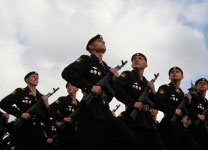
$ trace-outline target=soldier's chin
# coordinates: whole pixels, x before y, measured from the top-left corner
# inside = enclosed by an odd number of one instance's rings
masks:
[[[102,53],[104,54],[106,50],[107,49],[99,49],[101,50],[97,50],[97,52]]]

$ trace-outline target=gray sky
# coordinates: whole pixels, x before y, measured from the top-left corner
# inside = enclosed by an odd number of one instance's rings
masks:
[[[148,60],[148,67],[145,72],[145,76],[149,79],[153,78],[153,74],[158,72],[161,74],[155,84],[156,88],[169,82],[167,73],[170,68],[177,65],[183,69],[185,77],[181,85],[184,91],[189,88],[191,79],[195,82],[199,77],[208,77],[208,71],[207,66],[208,62],[207,39],[207,34],[204,29],[208,26],[208,0],[124,0],[93,0],[89,1],[81,0],[0,0],[0,65],[1,71],[0,86],[1,92],[0,97],[1,99],[17,88],[26,86],[23,79],[26,73],[34,70],[38,72],[40,77],[40,82],[38,88],[41,92],[47,94],[54,87],[60,87],[60,90],[50,99],[50,103],[60,96],[66,95],[65,82],[61,77],[61,73],[64,67],[71,63],[81,55],[88,54],[85,48],[89,39],[97,34],[101,34],[106,42],[107,50],[103,58],[109,65],[113,67],[120,63],[121,59],[130,61],[122,70],[131,70],[130,59],[133,53],[140,52],[146,55]],[[118,102],[114,99],[111,105],[113,109]],[[80,92],[77,99],[81,99]],[[123,106],[118,112],[123,111]]]

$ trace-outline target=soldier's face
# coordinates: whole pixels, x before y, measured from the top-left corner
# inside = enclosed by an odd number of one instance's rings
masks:
[[[175,80],[182,80],[183,78],[183,76],[181,72],[177,69],[173,69],[170,73],[169,79],[172,81]]]
[[[132,64],[132,68],[135,70],[143,69],[147,67],[147,63],[145,59],[143,57],[139,56],[135,56],[133,59]]]
[[[208,90],[208,83],[205,81],[202,81],[198,82],[198,83],[196,87],[197,91],[204,91]]]
[[[26,79],[27,83],[28,84],[33,86],[37,86],[39,81],[39,79],[38,75],[34,74],[30,76]]]
[[[73,94],[77,92],[78,90],[79,89],[71,84],[68,84],[67,89],[67,91],[69,94]]]
[[[103,38],[98,38],[98,39],[94,41],[91,45],[89,45],[90,50],[92,51],[99,52],[100,54],[100,52],[104,54],[106,50],[105,40],[104,42]]]

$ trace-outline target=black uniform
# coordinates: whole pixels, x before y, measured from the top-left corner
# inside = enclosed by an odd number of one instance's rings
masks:
[[[50,120],[48,124],[46,125],[45,130],[47,137],[48,140],[49,138],[53,140],[53,141],[52,143],[48,143],[48,150],[59,150],[58,147],[58,123],[55,119],[51,118],[50,119]]]
[[[99,95],[94,97],[89,107],[88,108],[85,104],[81,102],[81,112],[79,116],[80,134],[80,145],[82,150],[89,149],[103,150],[110,149],[112,145],[111,146],[111,141],[108,136],[110,131],[109,128],[112,129],[113,126],[117,126],[117,129],[125,128],[119,120],[112,116],[112,113],[109,108],[109,103],[112,99],[112,97],[109,93],[107,89],[102,88],[102,93]],[[93,54],[90,56],[83,55],[73,63],[66,67],[62,73],[62,77],[68,82],[74,85],[82,90],[82,92],[90,93],[92,87],[108,73],[110,68],[105,62],[99,62],[99,59]],[[124,138],[131,139],[127,133]],[[120,133],[124,132],[122,130]]]
[[[27,149],[34,150],[45,150],[47,149],[47,145],[46,138],[45,136],[43,127],[45,124],[44,122],[48,120],[48,111],[44,105],[41,105],[43,106],[39,109],[46,114],[46,118],[44,118],[37,113],[33,114],[31,114],[31,119],[27,120],[24,120],[23,124],[18,128],[16,129],[14,134],[15,136],[15,142],[16,150],[29,150]],[[8,113],[13,115],[17,117],[17,118],[21,117],[21,114],[25,112],[33,105],[39,101],[43,99],[41,99],[42,93],[41,95],[37,89],[36,92],[36,96],[32,93],[28,86],[27,88],[19,88],[17,89],[9,95],[4,98],[0,103],[0,108],[1,108]],[[17,106],[12,106],[15,104]]]
[[[183,118],[179,117],[176,120],[174,124],[171,122],[171,118],[175,115],[175,111],[180,103],[182,102],[184,98],[184,94],[182,90],[180,88],[176,88],[171,82],[170,84],[164,85],[161,86],[156,94],[155,98],[155,102],[159,110],[163,112],[164,113],[164,117],[161,122],[160,125],[160,130],[162,138],[165,143],[167,148],[171,150],[177,150],[185,148],[192,150],[196,150],[200,149],[198,145],[188,133],[187,133],[183,124]],[[184,118],[185,116],[185,111],[184,113],[182,109],[183,115]]]
[[[206,123],[208,119],[208,114],[205,115],[205,121],[200,121],[199,125],[196,125],[195,123],[198,119],[197,115],[200,114],[202,114],[203,111],[208,108],[208,103],[207,99],[203,97],[200,93],[196,93],[198,94],[192,94],[192,99],[190,104],[188,108],[189,110],[190,115],[190,119],[192,123],[188,128],[189,133],[192,135],[195,140],[196,140],[203,150],[207,150],[208,148],[208,132],[206,132],[205,122]]]
[[[54,103],[50,105],[51,116],[59,122],[63,122],[64,117],[67,117],[77,109],[77,106],[79,102],[78,100],[73,100],[69,94],[68,96],[64,97],[59,97]],[[58,145],[59,149],[64,150],[66,150],[71,149],[76,150],[78,146],[78,141],[77,128],[77,124],[76,120],[72,120],[72,124],[68,124],[61,130],[58,131],[58,139],[59,143]]]
[[[150,107],[149,105],[144,103],[143,106],[143,110],[139,112],[138,110],[138,113],[136,117],[135,122],[130,116],[131,113],[134,108],[133,106],[137,100],[141,95],[146,87],[148,82],[145,77],[143,77],[143,81],[141,81],[139,75],[136,71],[132,70],[134,71],[126,71],[121,74],[119,78],[117,78],[116,83],[116,98],[120,101],[125,104],[126,108],[126,111],[122,113],[121,117],[128,125],[131,128],[135,134],[137,139],[136,146],[139,149],[151,149],[151,148],[163,150],[165,147],[156,129],[155,123],[151,115],[150,110],[149,112]],[[154,95],[153,94],[149,94],[149,99],[153,99]]]

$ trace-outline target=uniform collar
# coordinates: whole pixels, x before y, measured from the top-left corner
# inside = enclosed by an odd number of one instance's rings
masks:
[[[97,56],[93,54],[91,54],[91,58],[95,61],[101,64]],[[103,60],[102,63],[105,65],[103,66],[107,66],[107,65]]]
[[[140,81],[140,77],[139,73],[134,70],[132,70],[132,73],[138,78],[139,78]],[[146,78],[143,76],[143,82],[148,82]],[[142,80],[141,79],[141,81],[142,81]]]
[[[29,95],[34,96],[33,93],[28,86],[23,89],[29,94]],[[36,88],[36,97],[42,96],[42,94],[40,94],[40,93]]]
[[[182,92],[181,88],[176,88],[171,81],[168,85],[171,87],[169,88],[173,88],[171,89],[175,90],[175,92],[179,94],[183,94],[183,90]]]

